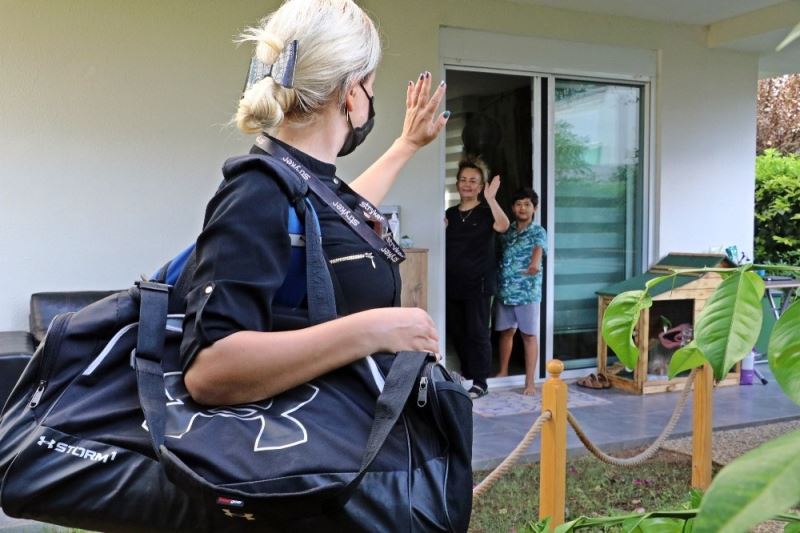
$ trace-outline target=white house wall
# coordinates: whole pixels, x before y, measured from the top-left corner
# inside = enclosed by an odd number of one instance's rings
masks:
[[[29,294],[36,291],[122,288],[151,271],[199,232],[205,204],[220,180],[219,168],[226,157],[244,152],[251,141],[226,125],[240,94],[250,51],[230,44],[233,36],[279,3],[242,0],[199,2],[187,0],[125,2],[121,0],[0,0],[0,326],[0,330],[26,328]],[[706,49],[704,29],[580,13],[496,0],[368,0],[360,2],[378,22],[387,47],[376,87],[376,129],[362,148],[338,164],[341,177],[353,177],[395,139],[401,126],[406,82],[427,69],[442,78],[441,36],[444,27],[473,29],[492,34],[549,40],[554,46],[538,56],[551,58],[541,66],[559,70],[571,56],[570,70],[655,77],[654,188],[656,248],[653,257],[671,250],[698,251],[734,243],[748,251],[752,248],[754,123],[757,58],[753,55]],[[429,309],[439,324],[443,324],[442,145],[428,146],[409,164],[385,203],[402,205],[402,229],[421,246],[431,249]],[[591,54],[577,57],[575,42],[596,45],[598,50],[618,50],[601,61]],[[510,52],[483,45],[486,59],[495,66],[508,65]]]

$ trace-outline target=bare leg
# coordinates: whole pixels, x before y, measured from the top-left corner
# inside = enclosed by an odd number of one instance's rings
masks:
[[[538,358],[538,341],[537,336],[533,336],[522,333],[525,358],[525,386],[523,394],[528,395],[532,395],[536,394],[535,377]]]
[[[508,371],[511,353],[513,345],[513,338],[517,328],[509,328],[511,329],[504,330],[499,333],[498,346],[500,367],[496,377],[503,377],[508,376]]]

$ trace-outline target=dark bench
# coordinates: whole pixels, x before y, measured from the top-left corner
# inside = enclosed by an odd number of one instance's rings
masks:
[[[66,292],[43,292],[32,294],[30,301],[29,331],[10,331],[0,332],[0,408],[4,404],[19,376],[29,361],[36,348],[45,336],[49,324],[56,315],[61,313],[78,310],[117,291],[70,291]]]

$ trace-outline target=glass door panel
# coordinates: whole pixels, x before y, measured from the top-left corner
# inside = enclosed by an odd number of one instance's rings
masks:
[[[554,285],[553,356],[565,362],[568,369],[595,366],[597,331],[597,289],[639,273],[642,253],[642,86],[556,79],[553,117],[554,141]]]

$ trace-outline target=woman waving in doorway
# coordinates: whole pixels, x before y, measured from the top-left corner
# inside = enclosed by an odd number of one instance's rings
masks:
[[[509,220],[496,200],[496,194],[500,185],[500,177],[496,176],[487,184],[488,169],[485,163],[477,157],[466,157],[460,161],[457,174],[457,188],[461,202],[446,210],[446,262],[447,328],[448,336],[452,339],[460,361],[462,374],[473,382],[469,395],[475,400],[488,393],[487,381],[491,366],[491,349],[489,323],[491,298],[496,287],[495,233],[504,233],[510,226]],[[482,191],[485,203],[479,198]]]

